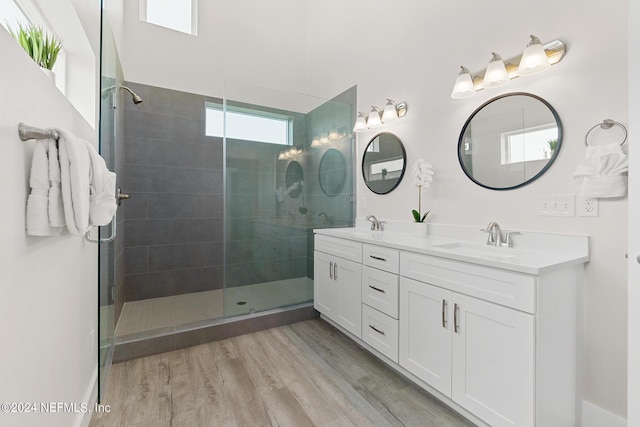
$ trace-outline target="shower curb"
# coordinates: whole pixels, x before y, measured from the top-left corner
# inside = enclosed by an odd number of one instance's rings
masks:
[[[161,334],[116,342],[113,357],[113,363],[117,363],[138,358],[180,349],[220,340],[311,319],[319,316],[318,312],[314,309],[312,304],[306,304],[302,306],[298,306],[282,310],[278,310],[230,319],[225,319],[221,322],[205,325],[200,325],[182,330],[163,331]]]

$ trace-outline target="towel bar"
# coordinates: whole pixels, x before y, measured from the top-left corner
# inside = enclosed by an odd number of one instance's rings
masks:
[[[59,133],[55,130],[46,130],[30,126],[25,124],[21,122],[18,127],[19,136],[22,141],[26,141],[32,139],[53,139],[57,141],[59,138]]]
[[[625,126],[618,122],[611,119],[605,119],[588,130],[585,136],[585,146],[589,146],[588,141],[589,134],[596,128],[599,127],[602,129],[607,130],[613,127],[614,125],[619,127],[623,130],[624,134],[623,140],[620,145],[624,145],[627,139],[628,134]]]

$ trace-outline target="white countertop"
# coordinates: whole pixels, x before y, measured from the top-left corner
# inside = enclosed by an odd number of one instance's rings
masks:
[[[566,235],[518,230],[521,234],[513,236],[513,247],[498,247],[486,245],[487,234],[481,231],[482,227],[472,227],[437,224],[419,224],[396,221],[388,221],[387,228],[383,231],[371,231],[369,227],[370,223],[362,220],[356,220],[356,227],[344,228],[314,229],[315,234],[335,237],[417,253],[477,264],[506,270],[535,275],[572,265],[582,264],[589,261],[589,236]]]

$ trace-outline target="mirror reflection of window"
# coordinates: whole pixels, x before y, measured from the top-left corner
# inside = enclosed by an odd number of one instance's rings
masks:
[[[404,167],[404,158],[400,158],[391,160],[370,164],[370,180],[374,180],[392,179],[400,177],[403,171]]]
[[[523,162],[548,159],[552,155],[554,146],[553,141],[557,141],[558,135],[557,127],[556,123],[550,123],[543,125],[519,130],[511,132],[505,132],[501,134],[501,165]]]

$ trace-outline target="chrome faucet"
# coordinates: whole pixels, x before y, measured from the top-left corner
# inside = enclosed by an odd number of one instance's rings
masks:
[[[327,225],[331,224],[331,217],[326,214],[325,212],[322,212],[318,214],[318,216],[323,217],[324,217],[323,224]]]
[[[366,217],[366,220],[371,222],[371,230],[376,231],[383,231],[383,227],[384,221],[379,221],[374,215],[370,215]]]
[[[498,223],[491,221],[486,228],[481,230],[489,233],[486,244],[501,247],[513,247],[512,237],[510,236],[520,234],[520,232],[509,232],[505,233],[504,240],[501,229]]]
[[[487,227],[485,231],[489,233],[487,241],[487,245],[501,246],[502,242],[502,235],[500,227],[497,222],[490,222]]]

